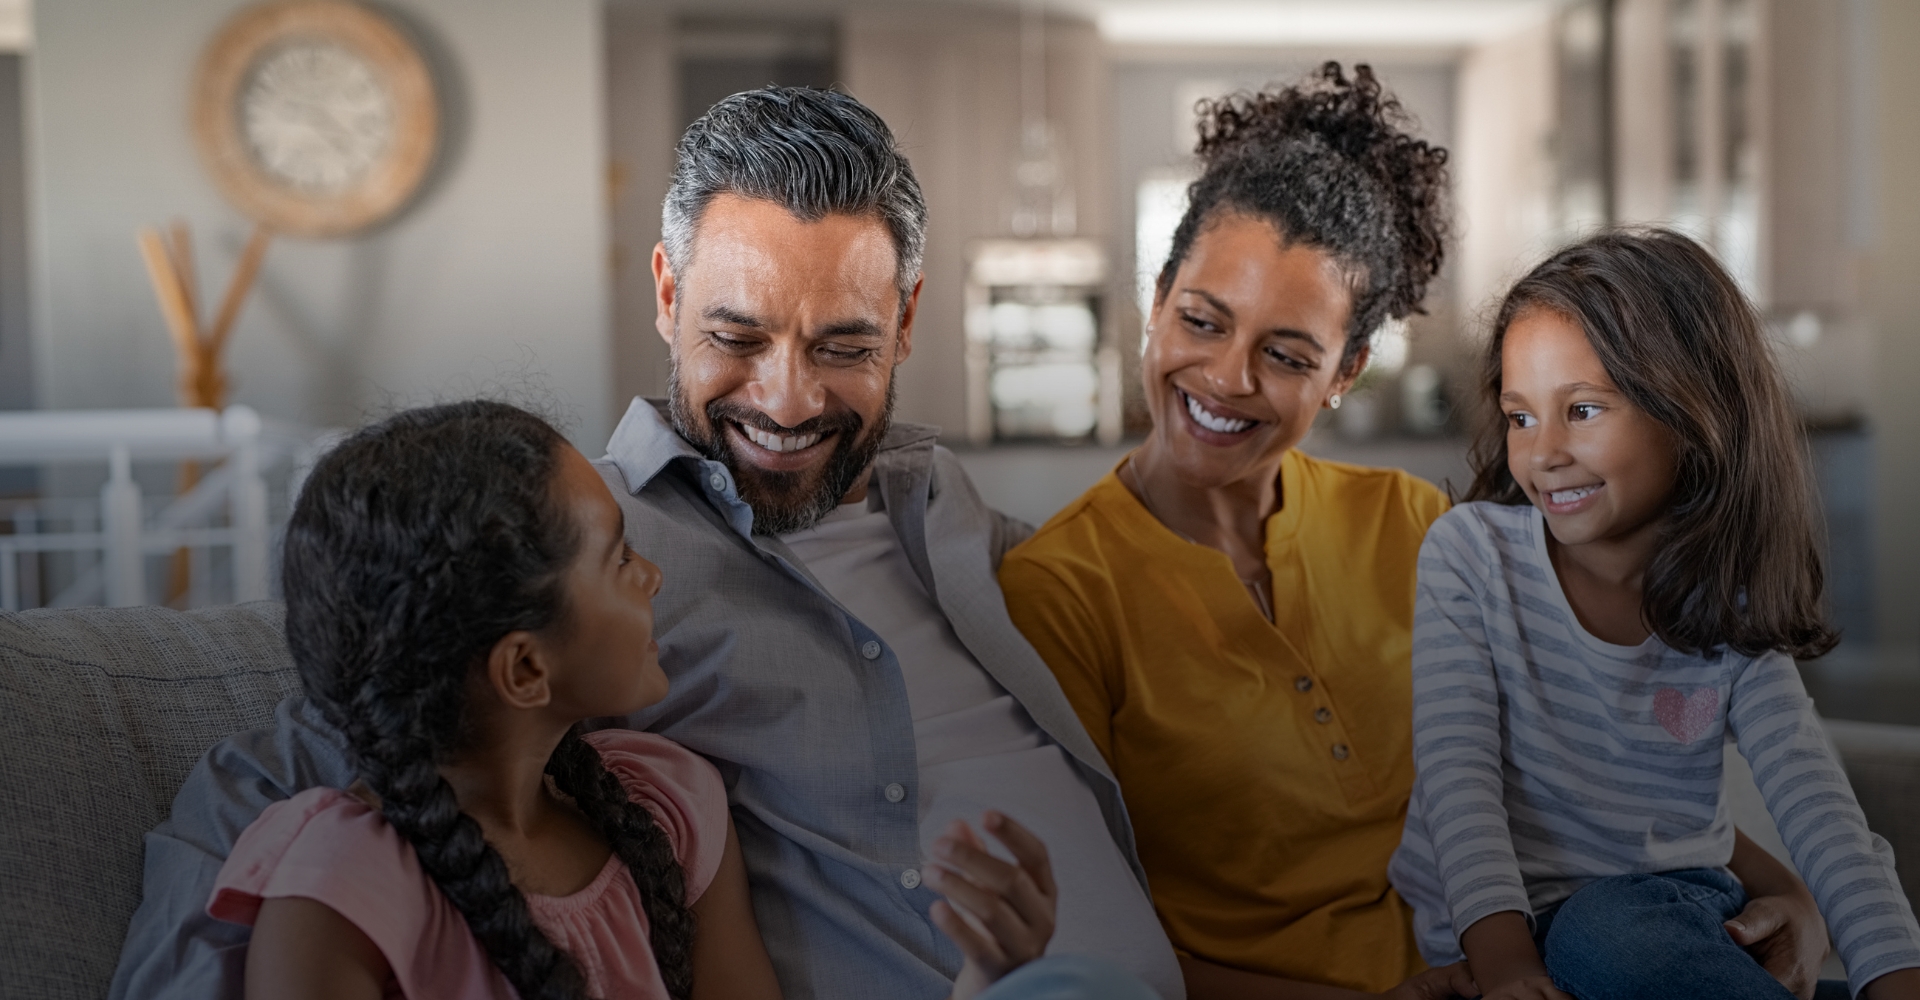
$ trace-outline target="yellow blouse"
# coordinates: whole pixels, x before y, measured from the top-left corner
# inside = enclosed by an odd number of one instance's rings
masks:
[[[1264,619],[1223,552],[1188,542],[1158,522],[1112,472],[1006,557],[999,575],[1012,617],[1051,668],[1121,783],[1158,914],[1178,950],[1208,961],[1260,973],[1378,992],[1423,968],[1412,938],[1409,909],[1388,885],[1386,865],[1401,836],[1412,781],[1410,651],[1417,553],[1426,529],[1448,506],[1439,489],[1406,473],[1317,460],[1293,450],[1281,463],[1281,508],[1265,524],[1275,621]]]

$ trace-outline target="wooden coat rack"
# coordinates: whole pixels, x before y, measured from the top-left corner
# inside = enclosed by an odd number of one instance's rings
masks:
[[[227,399],[228,381],[220,360],[245,299],[257,275],[272,235],[266,226],[257,224],[239,259],[236,269],[211,325],[203,328],[199,316],[196,273],[189,229],[183,221],[175,221],[166,235],[151,227],[139,231],[139,246],[178,355],[179,396],[182,406],[222,409]],[[173,553],[167,599],[172,604],[187,594],[192,576],[185,547]],[[188,461],[181,466],[179,491],[184,494],[200,482],[199,464]]]

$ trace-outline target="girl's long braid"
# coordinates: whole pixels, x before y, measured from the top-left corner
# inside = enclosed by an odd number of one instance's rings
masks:
[[[451,787],[438,771],[424,711],[407,709],[460,697],[457,691],[386,692],[375,673],[355,700],[356,719],[347,732],[365,780],[380,799],[384,818],[412,845],[423,869],[464,917],[472,933],[523,1000],[571,1000],[586,996],[584,976],[570,956],[551,942],[534,922],[525,897],[512,882],[503,857],[486,841],[479,823],[461,810]]]
[[[438,772],[438,764],[473,738],[466,721],[468,683],[496,640],[512,631],[545,629],[564,614],[563,572],[579,548],[570,517],[553,499],[561,436],[541,419],[506,404],[474,401],[408,411],[356,433],[317,462],[289,521],[283,567],[288,643],[308,694],[346,738],[361,774],[381,800],[384,818],[411,844],[421,864],[522,998],[584,998],[586,981],[577,963],[542,933],[503,861]],[[570,795],[626,863],[645,900],[657,962],[674,997],[689,995],[691,927],[679,863],[650,813],[632,804],[592,748],[570,732],[548,766],[561,790]]]
[[[571,797],[627,866],[638,886],[649,924],[652,949],[669,994],[680,999],[690,995],[692,979],[691,954],[694,930],[693,914],[686,906],[684,873],[676,859],[672,843],[650,811],[632,801],[618,778],[606,768],[598,752],[581,738],[578,726],[563,739],[546,767],[558,789]]]

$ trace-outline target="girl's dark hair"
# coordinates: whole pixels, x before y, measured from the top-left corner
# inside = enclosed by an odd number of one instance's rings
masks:
[[[1755,309],[1708,251],[1684,235],[1658,227],[1606,231],[1562,249],[1521,279],[1503,299],[1484,358],[1480,388],[1488,412],[1470,456],[1474,479],[1465,499],[1521,505],[1530,502],[1508,468],[1507,422],[1498,407],[1504,337],[1517,316],[1534,309],[1550,310],[1581,326],[1614,385],[1636,406],[1671,431],[1679,459],[1675,487],[1662,537],[1644,578],[1643,614],[1654,634],[1677,651],[1700,653],[1724,646],[1750,656],[1774,649],[1802,658],[1823,655],[1839,642],[1823,610],[1824,566],[1804,436]]]
[[[524,897],[474,819],[464,813],[436,764],[476,738],[466,719],[468,685],[498,639],[515,630],[540,630],[566,616],[562,574],[580,546],[571,516],[555,497],[563,438],[542,419],[504,403],[471,401],[406,411],[354,434],[321,458],[307,479],[287,527],[283,573],[288,643],[306,692],[346,738],[361,776],[380,798],[384,818],[412,844],[421,863],[522,998],[581,998],[586,984],[578,965],[534,924]],[[683,874],[664,832],[644,807],[634,804],[577,728],[565,735],[546,770],[625,862],[642,894],[656,960],[671,996],[690,995],[692,918],[685,905]]]
[[[1350,81],[1338,62],[1329,62],[1305,81],[1294,86],[1202,102],[1197,152],[1203,163],[1203,174],[1189,187],[1187,207],[1157,282],[1157,296],[1164,300],[1196,237],[1223,214],[1236,212],[1267,221],[1278,230],[1284,243],[1322,248],[1347,270],[1354,295],[1340,368],[1348,369],[1375,330],[1386,320],[1418,312],[1427,287],[1441,267],[1448,234],[1446,150],[1408,135],[1412,122],[1396,99],[1385,92],[1369,65],[1356,65]]]

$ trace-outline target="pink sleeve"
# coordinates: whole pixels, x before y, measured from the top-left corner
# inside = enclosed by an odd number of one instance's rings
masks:
[[[649,733],[609,728],[587,734],[585,740],[599,751],[606,766],[620,779],[632,800],[646,807],[665,830],[683,870],[688,905],[700,897],[716,875],[725,851],[729,819],[726,791],[722,777],[710,762],[667,738]]]
[[[420,866],[411,846],[373,808],[337,789],[315,787],[269,807],[242,834],[219,873],[207,912],[218,919],[252,926],[265,899],[295,897],[311,899],[328,906],[363,932],[381,951],[406,995],[463,998],[507,998],[513,993],[472,936],[464,920]]]

